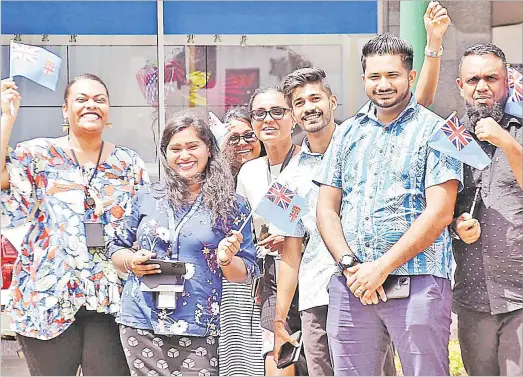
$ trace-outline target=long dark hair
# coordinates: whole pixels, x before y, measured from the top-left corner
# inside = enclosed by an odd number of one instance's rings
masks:
[[[160,144],[162,166],[165,172],[164,186],[168,199],[176,210],[190,203],[190,194],[187,179],[180,176],[169,166],[167,159],[167,147],[173,135],[190,127],[194,128],[199,138],[203,141],[210,151],[210,155],[207,165],[198,179],[201,185],[203,205],[210,213],[213,226],[220,228],[225,232],[229,231],[228,219],[237,215],[238,207],[234,185],[234,179],[225,159],[219,149],[218,144],[208,124],[206,115],[194,110],[186,110],[175,114],[167,121]]]

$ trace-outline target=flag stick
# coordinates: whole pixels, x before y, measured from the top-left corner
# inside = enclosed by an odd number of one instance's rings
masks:
[[[476,187],[475,193],[471,207],[470,212],[470,214],[473,218],[474,216],[474,212],[477,201],[479,197],[480,189],[480,187],[478,187],[477,189]]]
[[[10,103],[10,110],[11,116],[15,116],[16,114],[16,112],[14,102],[11,98]],[[12,77],[9,78],[9,79],[14,81]]]
[[[254,208],[249,214],[244,221],[242,225],[239,229],[238,231],[241,233],[243,230],[245,226],[248,222],[249,220],[252,216],[254,212]]]

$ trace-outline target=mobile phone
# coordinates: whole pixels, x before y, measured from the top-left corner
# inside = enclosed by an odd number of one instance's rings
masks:
[[[186,275],[186,269],[185,262],[178,261],[174,261],[155,259],[149,259],[142,264],[147,265],[156,264],[160,265],[161,274],[172,275]]]
[[[387,297],[387,298],[394,299],[401,298],[405,298],[409,297],[410,293],[410,276],[389,275],[383,284],[383,288]]]
[[[297,362],[298,361],[302,346],[302,338],[301,340],[302,335],[301,331],[298,331],[291,335],[292,339],[293,337],[299,344],[298,348],[288,342],[284,343],[281,348],[280,354],[277,365],[277,369],[282,369],[287,367]]]
[[[184,280],[184,276],[186,273],[186,267],[184,262],[154,259],[150,259],[144,263],[145,265],[156,264],[160,265],[161,274],[154,274],[144,275],[141,280],[143,284],[141,288],[142,291],[162,291],[163,289],[170,290],[174,289],[175,286],[183,290]],[[169,287],[171,288],[164,288]]]

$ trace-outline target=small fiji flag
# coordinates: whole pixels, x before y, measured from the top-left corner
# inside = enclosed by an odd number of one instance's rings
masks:
[[[523,75],[518,71],[512,67],[508,67],[507,70],[508,77],[509,95],[505,108],[505,112],[511,115],[521,118],[523,117]]]
[[[57,85],[61,63],[62,59],[56,55],[42,48],[18,43],[11,41],[10,46],[10,77],[21,76],[28,78],[38,84],[55,91]]]
[[[294,192],[287,187],[275,181],[270,187],[255,210],[256,213],[280,229],[287,233],[292,233],[295,231],[298,221],[306,212],[306,203],[305,199]]]
[[[444,153],[462,162],[480,170],[482,170],[492,162],[462,123],[459,120],[454,111],[431,137],[428,144],[431,148]]]

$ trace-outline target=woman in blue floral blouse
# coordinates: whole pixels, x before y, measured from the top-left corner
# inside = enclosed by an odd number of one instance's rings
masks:
[[[219,149],[205,117],[190,111],[174,115],[166,125],[161,142],[161,153],[166,179],[141,191],[135,199],[132,212],[122,218],[117,225],[114,238],[109,242],[107,253],[119,269],[131,273],[123,290],[121,314],[116,318],[120,325],[122,345],[132,374],[143,375],[218,375],[217,337],[220,333],[220,308],[222,292],[222,277],[235,282],[247,282],[259,273],[255,260],[255,249],[253,245],[248,203],[236,194],[232,174]],[[159,273],[160,264],[145,264],[152,256],[156,259],[185,262],[186,270],[183,279],[183,291],[178,294],[171,305],[160,307],[155,298],[163,293],[146,291],[143,276]],[[132,249],[137,243],[139,250]]]
[[[7,309],[12,329],[16,332],[32,375],[75,375],[80,364],[84,375],[128,375],[129,371],[120,345],[118,327],[113,318],[120,308],[121,282],[116,269],[104,253],[105,238],[114,233],[114,222],[131,212],[132,200],[137,190],[148,181],[144,163],[135,151],[103,140],[103,132],[109,125],[109,94],[106,86],[98,76],[85,74],[73,79],[66,87],[63,107],[64,125],[69,125],[69,135],[58,138],[38,138],[19,143],[14,150],[7,146],[21,101],[16,84],[11,80],[2,80],[1,156],[0,160],[2,225],[15,227],[30,222],[14,268],[10,299]]]

